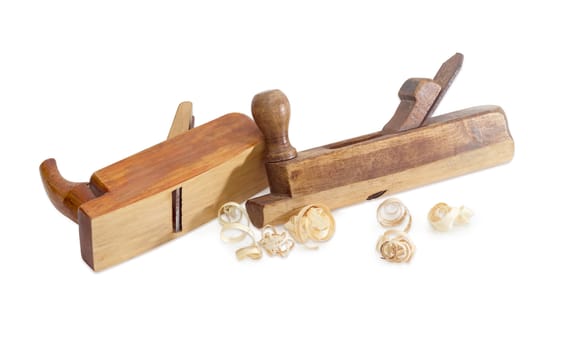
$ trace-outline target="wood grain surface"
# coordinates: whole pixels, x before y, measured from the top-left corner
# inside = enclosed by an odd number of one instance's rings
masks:
[[[295,159],[274,163],[266,163],[272,194],[248,200],[247,209],[254,225],[258,227],[268,224],[277,224],[285,221],[300,208],[307,204],[322,203],[333,209],[373,198],[382,193],[390,194],[504,163],[513,159],[514,143],[509,131],[506,118],[501,108],[496,106],[481,106],[455,112],[429,119],[422,127],[391,135],[376,133],[345,141],[300,152]]]
[[[268,186],[263,162],[264,152],[263,137],[254,122],[245,115],[235,113],[224,116],[172,138],[95,172],[88,185],[96,195],[79,202],[77,217],[79,225],[82,258],[96,271],[109,267],[147,251],[169,240],[173,239],[214,218],[219,207],[227,201],[243,201]],[[59,196],[66,197],[64,191],[51,192],[48,180],[45,191],[59,203]],[[52,173],[42,172],[42,179],[49,179]],[[59,206],[58,210],[70,212],[71,208]],[[175,221],[177,216],[180,221],[177,228]],[[78,186],[64,186],[64,190]]]

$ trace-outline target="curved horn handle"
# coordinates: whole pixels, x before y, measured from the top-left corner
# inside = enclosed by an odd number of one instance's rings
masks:
[[[62,177],[57,167],[55,159],[46,159],[40,166],[40,173],[45,190],[50,200],[57,209],[63,214],[75,222],[77,222],[77,210],[82,204],[96,197],[90,187],[89,183],[78,183],[68,181]]]
[[[279,90],[270,90],[255,95],[252,101],[252,115],[258,127],[264,135],[267,148],[266,159],[267,162],[277,162],[295,158],[297,155],[296,149],[290,143],[288,136],[288,128],[290,116],[290,104],[285,94]]]

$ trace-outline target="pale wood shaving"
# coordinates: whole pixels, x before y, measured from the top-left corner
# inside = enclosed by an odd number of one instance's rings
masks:
[[[222,227],[220,234],[221,240],[228,243],[237,243],[249,238],[252,242],[250,245],[237,249],[235,253],[238,260],[242,260],[248,258],[256,260],[262,258],[262,251],[257,243],[253,232],[250,227],[250,221],[245,210],[237,203],[233,202],[228,202],[221,207],[218,212],[218,220]]]
[[[294,246],[294,241],[288,236],[286,232],[278,233],[275,227],[270,225],[266,225],[262,230],[262,237],[259,243],[265,250],[270,256],[278,255],[282,257],[286,257]]]
[[[378,207],[376,213],[377,220],[381,226],[391,228],[405,224],[402,230],[390,229],[386,231],[379,238],[376,244],[376,249],[383,259],[390,262],[409,262],[413,256],[415,251],[415,247],[408,237],[409,232],[412,224],[412,217],[406,206],[398,198],[389,198],[381,203]]]
[[[452,207],[445,203],[440,202],[436,204],[428,213],[428,219],[432,227],[436,230],[442,232],[446,232],[452,229],[455,224],[461,224],[461,225],[469,223],[470,219],[474,214],[472,210],[463,206],[457,207]]]
[[[233,202],[228,202],[221,207],[218,212],[218,221],[222,227],[220,234],[221,240],[228,243],[237,243],[247,238],[251,240],[251,244],[236,250],[236,255],[239,260],[247,258],[254,259],[260,259],[263,255],[261,247],[266,251],[269,256],[273,256],[278,255],[282,257],[286,257],[294,246],[294,241],[288,236],[286,232],[278,233],[274,227],[269,225],[265,226],[261,231],[261,239],[256,241],[254,232],[250,226],[250,220],[245,209],[237,203]]]
[[[403,229],[404,232],[409,232],[412,222],[412,218],[407,208],[399,199],[395,198],[389,198],[382,202],[378,207],[376,212],[376,216],[378,221],[383,227],[392,228],[401,225],[406,221],[406,225]]]
[[[335,220],[329,208],[321,204],[315,204],[303,207],[297,215],[291,217],[285,225],[285,228],[297,243],[302,244],[306,247],[312,249],[318,248],[318,246],[310,243],[321,243],[330,240],[333,236],[335,232]]]
[[[411,241],[408,238],[406,233],[402,231],[392,230],[387,230],[378,240],[376,246],[376,250],[381,254],[382,258],[388,261],[401,263],[402,262],[409,262],[413,256],[415,251],[415,247]]]

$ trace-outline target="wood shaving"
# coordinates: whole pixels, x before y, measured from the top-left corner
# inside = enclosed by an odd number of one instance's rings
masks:
[[[444,203],[438,203],[428,212],[428,219],[432,227],[436,230],[442,232],[446,232],[453,228],[454,224],[465,224],[469,223],[470,219],[473,215],[473,211],[463,206],[457,207],[452,207]]]
[[[406,206],[398,198],[389,198],[384,201],[378,206],[376,214],[379,224],[384,227],[392,227],[402,226],[406,222],[402,230],[392,229],[387,230],[378,240],[376,244],[376,249],[382,258],[390,262],[409,262],[414,255],[415,247],[407,236],[410,230],[412,223],[412,217]]]
[[[406,232],[395,230],[387,230],[378,240],[376,246],[376,250],[381,254],[382,258],[388,261],[401,263],[402,262],[409,262],[414,255],[415,247],[411,241],[408,238]]]
[[[331,239],[335,232],[335,221],[328,207],[324,205],[319,204],[317,205],[308,205],[301,209],[298,215],[292,216],[285,225],[285,228],[297,243],[302,244],[306,247],[311,249],[315,249],[318,247],[311,244],[307,244],[308,242],[319,243],[327,241]]]
[[[262,237],[259,243],[265,250],[270,256],[278,255],[282,257],[286,257],[294,246],[294,241],[288,236],[286,232],[278,233],[275,227],[270,225],[266,225],[262,230]]]
[[[400,225],[407,220],[407,224],[403,229],[404,232],[409,232],[412,222],[412,218],[407,208],[399,199],[395,198],[389,198],[381,203],[378,207],[376,212],[376,216],[378,221],[383,227],[392,228]]]
[[[222,227],[220,235],[221,240],[227,243],[237,243],[249,238],[252,242],[250,245],[237,249],[235,253],[238,260],[242,260],[248,258],[256,260],[262,258],[262,251],[255,239],[254,234],[250,227],[250,222],[246,212],[240,205],[234,202],[228,202],[221,207],[218,212],[218,220]]]
[[[278,255],[282,257],[286,257],[294,246],[294,241],[288,236],[286,232],[278,233],[274,227],[269,225],[265,226],[261,231],[261,239],[256,241],[254,232],[250,226],[250,220],[245,209],[237,203],[233,202],[227,202],[218,210],[218,221],[222,227],[220,234],[221,240],[227,243],[237,243],[249,238],[252,242],[250,245],[237,249],[235,253],[239,260],[247,258],[258,260],[263,256],[262,248],[266,251],[269,256],[273,256]]]

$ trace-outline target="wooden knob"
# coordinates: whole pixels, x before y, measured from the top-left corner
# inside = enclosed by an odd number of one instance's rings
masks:
[[[252,115],[258,127],[264,135],[267,148],[266,159],[267,162],[277,162],[295,158],[297,154],[296,150],[290,143],[288,136],[288,130],[290,115],[290,104],[285,94],[279,90],[270,90],[255,95],[252,101]]]

